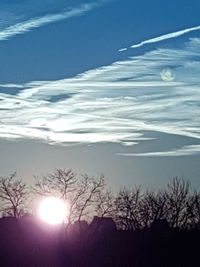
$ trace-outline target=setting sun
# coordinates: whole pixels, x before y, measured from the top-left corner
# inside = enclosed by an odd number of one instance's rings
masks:
[[[40,203],[39,210],[39,215],[42,220],[48,223],[53,225],[60,224],[64,221],[68,212],[68,210],[67,206],[61,199],[54,197],[47,197]]]

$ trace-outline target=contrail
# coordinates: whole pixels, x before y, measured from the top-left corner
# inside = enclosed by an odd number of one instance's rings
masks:
[[[129,48],[138,48],[143,46],[147,44],[155,43],[165,40],[178,37],[190,32],[200,30],[200,26],[196,26],[196,27],[189,28],[175,32],[163,35],[159,37],[154,38],[146,40],[134,45],[130,46]],[[128,48],[124,48],[117,50],[120,52],[126,51]]]
[[[30,31],[35,28],[36,28],[55,22],[77,16],[79,16],[89,11],[98,5],[96,4],[98,3],[93,3],[89,4],[86,4],[76,8],[66,11],[62,13],[54,14],[49,14],[42,17],[33,18],[26,21],[24,21],[8,27],[1,31],[0,32],[0,41],[7,40],[13,36],[23,34]]]

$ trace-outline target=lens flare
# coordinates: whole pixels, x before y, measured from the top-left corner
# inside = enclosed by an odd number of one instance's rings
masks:
[[[175,76],[173,72],[170,68],[166,68],[165,70],[164,68],[160,74],[162,80],[166,82],[170,82],[174,80],[175,78]]]

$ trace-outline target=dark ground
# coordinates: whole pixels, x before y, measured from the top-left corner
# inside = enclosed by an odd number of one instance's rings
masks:
[[[10,217],[0,219],[0,266],[12,266],[16,267],[21,266],[49,267],[53,266],[86,267],[110,267],[114,266],[127,267],[141,267],[145,266],[152,267],[166,267],[170,266],[179,267],[193,267],[200,266],[199,252],[200,230],[195,230],[186,231],[175,229],[171,229],[166,226],[162,227],[155,225],[150,228],[136,231],[118,231],[113,227],[95,227],[91,225],[87,227],[73,229],[67,234],[62,227],[48,227],[37,222],[31,219],[25,219],[17,220]]]

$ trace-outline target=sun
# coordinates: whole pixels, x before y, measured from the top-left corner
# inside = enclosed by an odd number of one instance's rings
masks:
[[[39,206],[39,215],[41,219],[47,223],[54,225],[61,224],[66,218],[68,212],[68,208],[66,204],[60,199],[55,197],[48,197],[44,199],[43,199]]]

